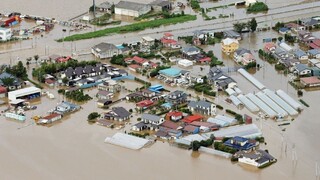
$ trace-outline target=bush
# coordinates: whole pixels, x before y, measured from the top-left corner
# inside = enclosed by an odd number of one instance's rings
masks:
[[[300,102],[307,107],[310,107],[304,100],[300,99],[299,100]]]
[[[93,122],[94,121],[95,123],[95,119],[96,119],[101,116],[99,114],[98,112],[93,112],[89,114],[87,118],[89,122]]]
[[[299,96],[303,96],[303,91],[299,89],[297,92],[298,97]]]
[[[253,4],[248,7],[247,10],[248,13],[254,13],[259,12],[268,11],[269,8],[268,7],[265,3],[261,2],[257,2]]]
[[[216,105],[217,108],[221,110],[225,109],[220,105]]]

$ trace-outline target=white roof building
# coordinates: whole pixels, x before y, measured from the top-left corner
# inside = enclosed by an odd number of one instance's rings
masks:
[[[178,64],[185,67],[189,67],[193,65],[193,62],[189,60],[185,59],[182,59],[178,61]]]
[[[41,89],[40,89],[36,87],[32,86],[33,87],[28,87],[26,88],[13,91],[12,91],[8,93],[8,98],[10,101],[14,101],[19,98],[26,98],[30,99],[35,97],[32,96],[37,96],[37,97],[41,95]]]
[[[233,43],[239,44],[239,41],[237,39],[229,38],[225,38],[227,39],[223,39],[222,42],[224,45],[229,45]]]

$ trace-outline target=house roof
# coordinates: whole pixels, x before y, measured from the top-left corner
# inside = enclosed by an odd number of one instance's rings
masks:
[[[222,40],[223,45],[229,45],[234,43],[239,44],[238,40],[231,38],[227,38]]]
[[[199,128],[199,127],[191,125],[186,125],[188,126],[185,126],[183,130],[189,132],[193,132],[197,129]]]
[[[211,103],[206,101],[201,100],[199,101],[189,101],[191,102],[187,105],[193,107],[198,107],[203,108],[201,107],[207,108],[211,108]]]
[[[172,129],[177,130],[179,127],[179,125],[171,121],[165,120],[167,121],[164,121],[161,125],[161,126]]]
[[[169,37],[173,36],[173,34],[169,32],[165,32],[164,35],[165,37]]]
[[[108,9],[111,8],[112,4],[106,1],[107,2],[104,2],[96,6],[98,8]]]
[[[173,116],[177,117],[178,116],[183,116],[183,113],[179,111],[172,111],[166,114],[168,115],[165,115],[170,117]]]
[[[92,49],[93,49],[100,53],[101,52],[105,52],[111,50],[118,50],[118,48],[113,44],[107,43],[101,42],[103,43],[100,43],[92,47]]]
[[[147,125],[143,122],[139,122],[134,125],[132,125],[138,128],[140,128],[145,126]]]
[[[320,84],[320,79],[318,77],[314,76],[310,77],[306,77],[300,78],[300,81],[304,82],[306,84]]]
[[[272,42],[269,42],[265,43],[264,47],[267,49],[270,49],[276,47],[276,45]]]
[[[147,107],[153,105],[153,101],[149,100],[145,100],[138,102],[136,105],[140,107]]]
[[[151,1],[150,5],[157,5],[162,7],[167,6],[168,6],[172,3],[170,1],[162,0],[156,0],[152,2]]]
[[[167,137],[168,136],[168,132],[167,132],[160,130],[156,132],[155,135],[155,136],[160,137]]]
[[[57,117],[61,116],[61,115],[57,113],[53,113],[49,115],[42,118],[43,119],[45,119],[49,120],[54,118]]]
[[[100,90],[100,92],[99,90],[97,94],[100,95],[104,96],[108,96],[112,94],[114,93],[112,93],[104,90]]]
[[[144,114],[141,115],[141,118],[144,119],[151,121],[159,121],[162,117],[156,115],[144,113]]]
[[[147,62],[147,60],[138,56],[135,56],[131,58],[126,58],[125,61],[134,61],[138,64],[144,64],[142,63]]]
[[[147,6],[150,6],[146,4],[136,3],[137,2],[124,1],[120,1],[119,3],[115,5],[116,8],[127,9],[137,11],[139,11]]]
[[[127,67],[129,67],[133,69],[141,69],[143,67],[137,64],[132,64]]]
[[[312,50],[308,50],[307,52],[312,55],[315,55],[320,54],[320,51],[316,49],[310,49]]]
[[[306,69],[308,69],[308,66],[305,64],[297,64],[295,67],[295,69],[299,71],[300,72]]]
[[[6,88],[2,86],[0,86],[0,94],[6,93],[7,92],[7,88]]]
[[[238,49],[234,52],[238,55],[242,55],[246,53],[250,53],[251,55],[251,51],[247,49],[243,48],[240,48]]]
[[[199,126],[197,127],[201,126],[208,127],[208,128],[217,127],[217,128],[220,126],[214,123],[207,122],[195,121],[191,122],[193,123],[189,123],[194,126]]]
[[[318,21],[312,18],[307,18],[305,19],[301,19],[301,21],[304,25],[308,26],[312,26],[318,24]]]
[[[294,53],[297,57],[306,56],[307,54],[303,51],[299,49],[294,52]]]
[[[199,51],[199,49],[193,46],[188,46],[183,48],[182,47],[182,52],[185,53],[193,52],[198,51]]]
[[[242,36],[237,32],[233,30],[227,30],[223,32],[225,37],[230,37],[237,38]]]
[[[200,115],[195,114],[197,115],[191,115],[184,118],[183,121],[187,123],[192,123],[194,121],[199,121],[204,117]]]
[[[279,32],[285,32],[289,31],[289,28],[283,27],[279,29]]]
[[[13,85],[20,85],[21,83],[21,82],[18,78],[11,74],[6,72],[4,72],[0,74],[0,85],[3,85],[2,79],[8,78],[12,78],[14,81],[13,80]]]
[[[122,118],[127,117],[131,115],[132,114],[125,109],[126,108],[120,107],[113,107],[112,110],[118,117]]]
[[[164,69],[159,71],[159,73],[167,76],[174,77],[179,76],[181,71],[180,69],[172,68],[167,68],[169,69]]]

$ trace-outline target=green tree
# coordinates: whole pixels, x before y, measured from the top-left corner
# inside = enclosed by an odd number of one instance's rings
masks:
[[[252,32],[256,31],[258,25],[256,19],[254,18],[252,18],[250,22],[249,20],[250,29]]]
[[[244,23],[238,22],[236,23],[234,23],[233,26],[234,30],[240,33],[242,33],[243,29],[245,29],[247,24],[248,23]]]
[[[283,39],[283,37],[281,35],[279,38],[278,36],[278,40],[280,43]]]
[[[98,112],[93,112],[88,115],[88,120],[93,120],[101,116],[99,114]]]
[[[14,83],[14,78],[8,77],[4,77],[6,78],[2,78],[1,80],[3,84],[4,85],[8,87],[8,86],[12,86]]]
[[[199,151],[197,150],[201,147],[201,143],[198,141],[193,141],[192,144],[192,150],[195,151]]]
[[[68,83],[69,79],[66,77],[65,76],[62,80],[62,81],[64,84]]]

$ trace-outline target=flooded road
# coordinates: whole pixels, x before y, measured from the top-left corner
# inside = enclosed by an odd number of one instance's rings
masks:
[[[255,179],[259,180],[282,179],[298,180],[305,179],[315,179],[315,163],[320,160],[319,150],[320,122],[318,118],[320,114],[317,110],[319,102],[319,91],[305,92],[303,98],[311,107],[306,109],[287,127],[284,133],[273,120],[267,120],[262,122],[253,120],[261,128],[268,144],[261,147],[267,149],[271,154],[278,159],[277,163],[263,170],[232,163],[226,159],[205,154],[198,156],[192,156],[192,152],[171,146],[167,143],[158,142],[148,148],[138,151],[134,151],[103,143],[106,136],[110,136],[119,131],[96,125],[88,125],[86,118],[91,111],[103,112],[104,110],[98,109],[94,99],[82,105],[84,109],[70,115],[60,123],[49,128],[45,127],[32,125],[32,121],[29,117],[39,114],[44,114],[64,98],[57,94],[56,89],[49,89],[57,98],[52,100],[42,96],[38,110],[27,112],[28,120],[24,123],[19,123],[7,120],[1,115],[0,120],[0,169],[1,179],[110,179],[114,180],[121,179],[182,179],[191,180],[196,179],[205,180],[215,178],[230,180]],[[134,41],[138,40],[147,33],[153,37],[158,38],[163,34],[156,31],[165,31],[168,27],[136,33],[131,33],[124,35],[118,35],[76,42],[57,43],[52,40],[63,36],[62,27],[58,27],[42,38],[25,41],[0,45],[0,51],[28,47],[35,47],[26,50],[0,54],[1,63],[15,63],[19,60],[23,60],[36,54],[43,55],[55,54],[68,55],[75,51],[80,52],[87,52],[91,46],[103,41],[119,44],[125,41]],[[61,7],[62,1],[34,1],[26,5],[24,1],[12,1],[4,0],[4,10],[8,11],[12,8],[17,11],[33,14],[54,17],[59,14],[60,18],[67,19],[86,11],[91,1],[81,1],[70,0]],[[273,66],[259,59],[257,53],[253,53],[263,67],[253,75],[271,90],[282,89],[297,100],[296,91],[287,83],[288,77],[277,73]],[[254,50],[262,49],[262,39],[268,37],[276,37],[280,35],[272,31],[258,32],[250,35],[244,34],[245,39],[240,42],[240,46]],[[232,59],[222,54],[220,44],[212,46],[207,46],[205,50],[212,50],[219,59],[223,60],[226,66],[237,66]],[[229,74],[238,81],[238,86],[246,93],[258,90],[237,73],[231,72]],[[225,97],[219,97],[214,100],[225,108],[235,108],[224,101]],[[175,36],[184,35],[193,29],[179,30],[180,24],[173,31]],[[133,82],[123,83],[124,86],[129,85],[131,90],[135,90],[139,86]],[[164,86],[169,90],[180,89],[192,94],[192,91],[179,87]],[[37,8],[44,3],[58,8],[42,9]],[[128,108],[134,105],[123,101],[116,105]],[[283,3],[288,1],[267,0],[275,4]],[[199,66],[194,66],[193,70],[202,75],[203,72],[199,72]],[[291,160],[293,153],[297,154],[297,162]],[[87,92],[91,95],[95,94],[98,90],[94,89]],[[243,109],[238,112],[251,114],[247,109]],[[161,83],[157,79],[152,84]],[[135,122],[136,114],[131,122]],[[1,111],[6,107],[0,106]],[[75,9],[68,11],[76,5]],[[49,52],[44,48],[48,46]],[[89,55],[87,59],[94,58]],[[316,11],[309,14],[317,14]],[[299,1],[289,1],[294,3]],[[126,126],[126,130],[131,126]]]

